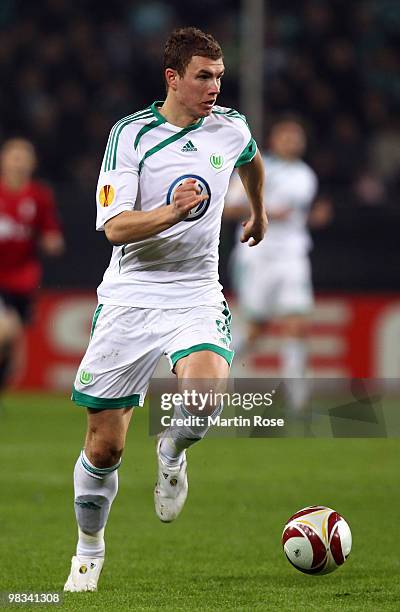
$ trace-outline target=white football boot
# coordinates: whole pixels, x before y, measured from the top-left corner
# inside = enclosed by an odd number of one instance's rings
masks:
[[[187,467],[186,452],[183,453],[183,459],[179,465],[175,467],[168,467],[162,460],[160,456],[159,451],[161,440],[157,442],[158,477],[154,491],[155,510],[157,515],[162,522],[171,522],[177,518],[185,503],[188,492]]]
[[[96,591],[98,580],[100,576],[105,558],[92,558],[84,556],[72,556],[71,570],[64,587],[64,592],[73,592]]]

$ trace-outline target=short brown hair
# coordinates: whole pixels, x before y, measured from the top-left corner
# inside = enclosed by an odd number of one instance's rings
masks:
[[[187,67],[190,62],[192,57],[196,55],[216,60],[223,57],[222,50],[219,44],[211,34],[207,34],[200,30],[194,27],[186,27],[173,30],[166,43],[164,53],[164,69],[169,68],[176,70],[181,77],[183,76]]]

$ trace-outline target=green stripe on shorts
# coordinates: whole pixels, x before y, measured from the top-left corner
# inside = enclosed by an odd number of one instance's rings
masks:
[[[91,330],[90,334],[90,338],[92,337],[95,329],[98,318],[103,307],[103,304],[98,304],[98,306],[97,306],[93,316]]]
[[[191,347],[174,352],[170,357],[171,362],[174,368],[178,360],[191,354],[191,353],[198,352],[206,350],[211,351],[220,355],[226,360],[229,366],[231,365],[233,358],[234,354],[234,350],[229,350],[214,344],[208,343],[201,343],[203,344],[198,344]]]
[[[140,406],[140,394],[135,394],[119,398],[102,398],[92,396],[78,391],[73,387],[71,398],[78,405],[99,410],[110,409],[127,408]]]

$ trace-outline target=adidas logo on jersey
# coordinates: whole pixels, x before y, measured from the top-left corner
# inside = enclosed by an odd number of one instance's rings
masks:
[[[197,151],[197,149],[192,142],[192,141],[189,140],[182,148],[181,151],[184,152],[193,152]]]

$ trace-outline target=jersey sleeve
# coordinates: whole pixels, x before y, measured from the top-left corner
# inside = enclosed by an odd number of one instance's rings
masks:
[[[52,233],[61,233],[61,227],[58,216],[53,191],[47,186],[37,183],[37,190],[39,193],[39,199],[38,197],[39,207],[37,221],[37,230],[39,235],[42,235]]]
[[[104,225],[108,220],[124,211],[130,211],[134,210],[138,189],[139,166],[136,152],[133,145],[133,140],[131,132],[117,123],[111,130],[103,160],[98,181],[96,195],[97,212],[96,231],[104,231]]]
[[[235,166],[237,168],[249,162],[253,159],[255,155],[257,150],[257,146],[255,141],[252,137],[250,131],[248,131],[250,138],[247,144],[236,161]]]

